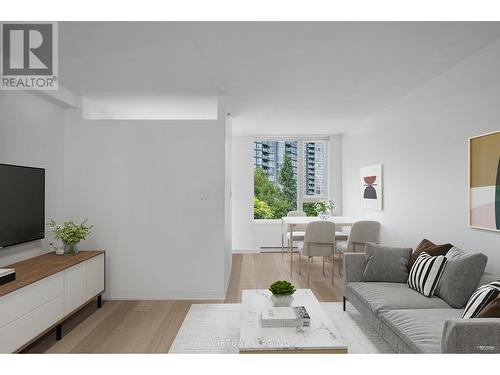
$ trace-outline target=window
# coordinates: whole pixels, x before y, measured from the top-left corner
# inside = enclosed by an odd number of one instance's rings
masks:
[[[278,219],[286,215],[290,210],[302,209],[310,216],[317,216],[313,203],[328,197],[327,163],[327,140],[293,140],[280,139],[278,140],[255,140],[254,145],[254,219]]]

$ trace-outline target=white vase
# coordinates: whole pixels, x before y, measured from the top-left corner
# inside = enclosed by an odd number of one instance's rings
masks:
[[[291,304],[293,301],[293,296],[291,295],[272,295],[271,298],[272,301],[274,306],[279,307],[284,307],[291,306]]]
[[[325,211],[326,212],[323,212],[318,215],[319,219],[324,220],[328,220],[330,217],[330,213]]]

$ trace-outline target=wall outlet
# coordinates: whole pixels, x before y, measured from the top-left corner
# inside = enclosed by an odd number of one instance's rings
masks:
[[[207,191],[201,191],[200,194],[200,200],[209,200],[209,192]]]

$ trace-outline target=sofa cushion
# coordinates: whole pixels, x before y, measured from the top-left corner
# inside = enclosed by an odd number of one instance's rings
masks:
[[[408,276],[408,263],[412,250],[411,248],[397,248],[377,245],[372,243],[367,243],[365,247],[366,261],[365,269],[362,277],[362,281],[367,281],[371,282],[375,281],[382,282],[393,282],[406,283]]]
[[[475,254],[467,253],[453,246],[446,255],[447,261],[446,267],[443,273],[436,289],[435,294],[445,300],[451,306],[455,308],[463,308],[476,289],[485,269],[488,259],[486,255],[479,253]]]
[[[368,283],[362,282],[352,282],[347,285],[348,297],[352,292],[361,301],[373,312],[377,314],[382,310],[407,309],[422,309],[445,308],[451,308],[446,302],[437,297],[426,297],[416,291],[411,289],[404,283],[372,282]]]
[[[424,296],[429,297],[433,296],[434,292],[437,287],[440,277],[441,277],[446,265],[446,257],[442,256],[443,255],[433,257],[425,252],[422,252],[417,259],[411,268],[408,280],[408,286],[413,289],[423,294]]]
[[[477,318],[500,318],[500,296],[494,300],[487,305],[477,316]]]
[[[423,239],[412,254],[409,261],[408,268],[410,270],[418,257],[422,252],[425,252],[432,256],[444,255],[454,246],[448,243],[446,244],[442,244],[438,245],[426,239]]]
[[[389,329],[409,346],[415,353],[441,353],[441,344],[444,322],[450,319],[460,319],[463,313],[463,309],[446,308],[442,309],[411,309],[384,311],[381,312],[380,316],[385,326]]]

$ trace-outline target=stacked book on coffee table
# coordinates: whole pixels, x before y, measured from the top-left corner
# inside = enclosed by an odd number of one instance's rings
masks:
[[[305,307],[303,306],[295,306],[291,307],[268,307],[263,309],[261,313],[261,319],[262,327],[310,327],[310,317]]]

